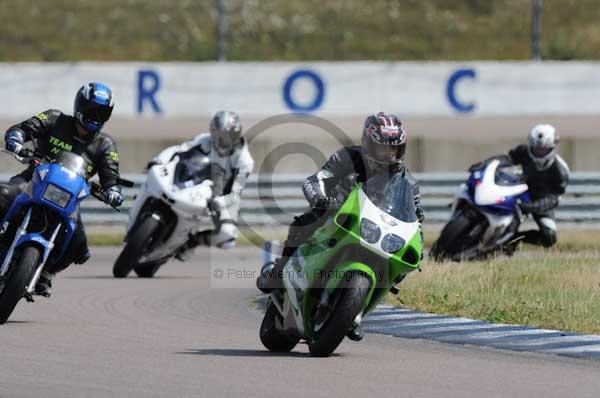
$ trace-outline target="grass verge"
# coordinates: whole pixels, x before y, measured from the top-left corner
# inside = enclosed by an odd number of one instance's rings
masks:
[[[502,257],[486,262],[436,264],[425,261],[422,272],[414,272],[402,283],[400,295],[388,297],[390,303],[429,312],[442,313],[504,323],[522,324],[536,327],[571,331],[585,333],[600,334],[600,252],[596,250],[578,251],[557,249],[547,251],[521,251],[511,258]],[[563,246],[570,247],[565,241]]]
[[[123,243],[124,232],[89,232],[87,235],[88,241],[89,246],[121,246]]]

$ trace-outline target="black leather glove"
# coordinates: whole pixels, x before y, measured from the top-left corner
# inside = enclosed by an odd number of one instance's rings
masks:
[[[313,206],[317,209],[325,210],[334,209],[339,209],[340,205],[339,201],[334,197],[320,197],[322,198],[318,198],[315,202],[315,206]]]
[[[124,197],[120,190],[121,189],[117,186],[113,186],[108,189],[105,192],[107,203],[117,208],[121,206],[124,200]]]

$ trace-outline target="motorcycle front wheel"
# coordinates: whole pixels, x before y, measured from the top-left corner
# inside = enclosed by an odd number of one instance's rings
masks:
[[[135,268],[139,265],[139,259],[145,252],[145,250],[152,241],[152,238],[160,226],[160,222],[150,215],[149,215],[136,226],[134,231],[128,238],[125,246],[116,261],[113,268],[113,275],[117,278],[124,278]]]
[[[15,257],[13,257],[13,263],[10,267],[2,292],[0,294],[0,324],[4,324],[8,319],[14,310],[19,301],[24,297],[26,287],[30,282],[39,264],[41,254],[39,248],[32,246],[25,246],[19,253],[15,253]]]
[[[443,228],[438,239],[433,245],[430,252],[430,256],[437,262],[441,262],[452,258],[454,254],[459,253],[469,245],[465,241],[465,237],[472,225],[474,217],[471,213],[472,209],[464,208],[452,217],[452,218]]]
[[[337,348],[351,328],[357,315],[362,311],[370,286],[370,281],[364,274],[356,273],[349,281],[343,281],[341,286],[336,289],[336,294],[340,294],[336,305],[331,314],[317,332],[316,330],[312,340],[308,344],[311,355],[318,357],[325,357],[330,355]]]
[[[158,264],[154,262],[150,264],[141,264],[137,266],[134,268],[134,272],[139,276],[137,277],[146,278],[152,278],[160,268],[165,261],[162,261],[158,263]]]

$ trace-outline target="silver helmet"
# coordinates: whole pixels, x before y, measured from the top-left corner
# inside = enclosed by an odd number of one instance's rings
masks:
[[[548,168],[555,162],[556,152],[559,140],[558,134],[553,126],[548,124],[539,124],[532,129],[528,136],[528,152],[535,165],[538,170],[543,170]]]
[[[242,134],[242,128],[239,116],[236,112],[228,111],[218,111],[213,117],[210,124],[210,130],[212,145],[219,155],[223,156],[229,154],[234,145],[239,142]]]

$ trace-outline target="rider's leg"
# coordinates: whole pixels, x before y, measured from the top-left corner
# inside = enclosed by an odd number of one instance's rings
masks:
[[[239,231],[234,221],[230,219],[220,220],[218,229],[201,231],[191,237],[186,245],[186,249],[189,250],[199,245],[214,246],[224,249],[228,249],[234,247]]]
[[[188,259],[190,251],[199,245],[210,246],[215,246],[224,249],[228,249],[234,247],[239,233],[236,222],[238,210],[237,207],[230,210],[226,209],[219,214],[218,218],[214,219],[216,228],[213,230],[207,230],[198,232],[190,236],[188,240],[179,250],[175,257],[181,261],[184,261]]]
[[[228,249],[234,247],[239,232],[237,227],[234,221],[230,219],[220,220],[220,228],[216,230],[204,232],[208,245],[215,246],[224,249]]]
[[[296,217],[289,228],[288,237],[285,242],[281,257],[274,263],[264,264],[262,268],[261,273],[257,280],[257,287],[263,292],[268,293],[278,288],[281,288],[281,281],[283,269],[288,260],[299,246],[305,242],[307,238],[311,236],[315,230],[322,226],[326,219],[313,210]]]
[[[307,238],[311,236],[319,227],[323,225],[325,219],[321,217],[318,213],[313,210],[310,211],[294,218],[294,220],[290,226],[287,239],[286,240],[282,251],[282,255],[278,263],[278,265],[281,269],[297,248],[305,242]]]
[[[15,198],[20,194],[25,183],[27,182],[21,174],[14,176],[10,179],[8,184],[0,184],[0,215],[4,216],[12,204]]]
[[[20,192],[20,190],[17,186],[9,184],[0,184],[0,212],[3,217],[9,209],[11,205],[16,197]]]
[[[540,230],[530,230],[522,233],[524,242],[529,244],[540,245],[546,247],[552,247],[557,241],[557,227],[552,213],[546,213],[542,214],[537,214],[533,216]]]
[[[85,229],[79,214],[78,217],[77,224],[72,238],[62,258],[57,263],[49,263],[45,265],[39,280],[35,287],[36,293],[45,297],[49,297],[51,293],[52,283],[55,274],[65,269],[72,263],[81,264],[85,263],[90,257],[89,249]]]

